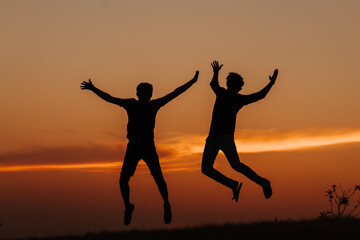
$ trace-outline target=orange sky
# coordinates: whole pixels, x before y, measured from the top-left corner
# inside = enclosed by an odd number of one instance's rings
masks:
[[[360,128],[360,58],[360,25],[360,2],[327,0],[292,2],[282,0],[270,1],[113,1],[109,0],[77,1],[18,1],[2,0],[0,4],[0,132],[0,221],[4,224],[1,228],[0,237],[9,237],[121,229],[122,207],[117,181],[124,153],[127,118],[124,110],[103,101],[90,92],[80,91],[80,83],[90,77],[97,87],[118,97],[135,97],[135,87],[146,80],[154,85],[154,98],[164,95],[192,78],[196,69],[200,71],[199,81],[185,93],[159,111],[155,131],[157,147],[169,186],[170,198],[174,206],[174,227],[211,222],[245,221],[263,219],[315,216],[327,206],[322,193],[332,184],[341,182],[346,186],[358,185]],[[202,148],[208,132],[215,97],[209,86],[212,75],[210,62],[215,59],[224,64],[220,74],[220,84],[225,85],[224,79],[229,71],[238,72],[244,77],[243,93],[251,93],[260,89],[268,83],[268,76],[275,68],[279,69],[278,81],[265,100],[245,107],[239,112],[237,120],[236,141],[241,160],[272,180],[276,195],[266,202],[255,185],[245,180],[240,204],[236,205],[230,202],[227,190],[199,173]],[[147,170],[142,164],[131,183],[132,197],[137,206],[133,227],[163,227],[161,220],[161,199]],[[243,178],[229,169],[222,155],[219,154],[218,167],[239,180]],[[207,203],[202,202],[204,193],[208,197]]]

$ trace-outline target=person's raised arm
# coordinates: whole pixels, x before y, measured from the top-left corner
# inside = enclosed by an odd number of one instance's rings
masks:
[[[265,97],[275,83],[278,73],[278,69],[275,69],[273,74],[271,77],[269,74],[269,79],[270,81],[263,89],[258,92],[248,95],[243,95],[244,99],[244,105],[252,103],[260,100],[264,98],[266,98]]]
[[[193,79],[192,79],[183,85],[177,88],[172,92],[168,94],[161,98],[157,99],[157,101],[160,101],[162,106],[166,104],[184,92],[192,86],[198,79],[199,71],[196,71],[195,75],[194,75]]]
[[[211,65],[213,69],[213,77],[210,83],[210,85],[212,89],[217,95],[221,88],[222,87],[220,87],[218,78],[219,72],[223,65],[224,64],[220,65],[219,64],[216,60],[212,62]]]
[[[121,101],[122,99],[114,97],[107,93],[102,91],[94,86],[90,78],[88,82],[84,81],[81,84],[81,90],[89,90],[93,92],[98,96],[104,100],[111,103],[121,105]]]

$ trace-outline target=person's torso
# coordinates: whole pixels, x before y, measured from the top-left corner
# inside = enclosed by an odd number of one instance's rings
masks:
[[[235,94],[230,94],[226,91],[223,92],[225,93],[217,95],[215,103],[213,110],[212,118],[209,135],[234,135],[235,128],[236,122],[236,118],[238,111],[242,108],[241,99],[241,95]]]
[[[144,102],[140,102],[134,99],[125,109],[126,109],[128,116],[127,134],[127,138],[132,141],[141,142],[153,141],[154,137],[154,131],[155,125],[156,115],[160,107],[155,101]]]

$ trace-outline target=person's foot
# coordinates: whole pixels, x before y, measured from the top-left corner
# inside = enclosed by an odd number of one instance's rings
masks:
[[[272,189],[270,183],[270,181],[266,179],[265,179],[263,184],[262,185],[263,190],[265,198],[268,199],[272,196]]]
[[[172,218],[171,207],[169,203],[165,203],[164,206],[164,220],[165,224],[169,224],[171,222]]]
[[[134,206],[135,205],[131,204],[130,205],[126,207],[124,214],[124,223],[125,225],[129,225],[131,221],[132,218],[132,214],[134,210]]]
[[[241,181],[240,184],[237,182],[236,181],[236,186],[232,189],[233,193],[233,197],[232,200],[236,200],[234,201],[238,202],[239,196],[240,191],[243,183]]]

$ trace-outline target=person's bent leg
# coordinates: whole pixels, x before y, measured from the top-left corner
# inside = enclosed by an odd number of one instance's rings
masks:
[[[222,150],[224,153],[230,164],[233,169],[244,175],[248,178],[262,187],[266,198],[270,198],[272,194],[272,190],[271,188],[270,181],[260,176],[248,166],[240,162],[240,161],[236,147],[235,143],[232,139],[232,141],[227,141],[223,146]]]
[[[238,182],[231,179],[227,177],[215,169],[214,169],[213,165],[217,155],[219,151],[219,147],[215,142],[214,144],[213,140],[208,138],[206,142],[203,155],[202,160],[201,170],[203,174],[209,177],[223,185],[233,190],[237,188],[238,184]]]

